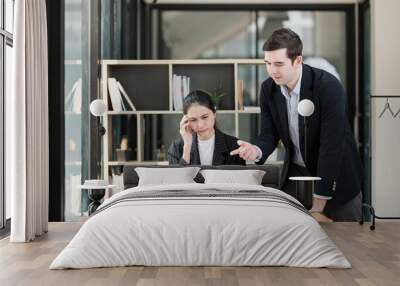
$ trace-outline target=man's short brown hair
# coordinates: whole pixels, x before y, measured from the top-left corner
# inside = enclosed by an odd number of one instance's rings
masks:
[[[263,51],[272,51],[285,48],[287,49],[287,56],[292,60],[292,64],[297,57],[302,55],[302,50],[303,46],[300,38],[295,32],[290,29],[286,28],[282,28],[274,31],[273,33],[263,45]]]

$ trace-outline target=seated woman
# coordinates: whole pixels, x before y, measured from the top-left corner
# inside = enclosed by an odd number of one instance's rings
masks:
[[[196,165],[245,165],[245,161],[237,155],[231,157],[230,152],[238,147],[236,138],[223,133],[217,129],[215,124],[216,120],[216,111],[215,106],[211,98],[207,93],[198,90],[190,93],[186,96],[183,102],[183,111],[184,115],[180,123],[180,131],[181,137],[172,143],[167,154],[169,164]]]

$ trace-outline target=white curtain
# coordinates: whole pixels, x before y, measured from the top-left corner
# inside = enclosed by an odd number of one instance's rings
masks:
[[[12,77],[13,90],[12,95],[6,98],[6,151],[7,171],[6,175],[7,187],[11,188],[11,233],[10,242],[26,242],[30,241],[46,232],[48,228],[48,159],[49,155],[48,132],[48,74],[46,9],[45,0],[16,0],[15,4],[14,33],[14,68]]]

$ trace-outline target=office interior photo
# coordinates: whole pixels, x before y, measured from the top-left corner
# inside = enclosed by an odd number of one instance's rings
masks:
[[[400,151],[400,104],[398,15],[400,0],[98,0],[0,0],[0,285],[364,285],[397,285],[400,268]]]

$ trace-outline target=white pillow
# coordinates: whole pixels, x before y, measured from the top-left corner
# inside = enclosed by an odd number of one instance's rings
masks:
[[[154,168],[138,167],[134,169],[138,175],[139,179],[138,186],[159,185],[172,184],[195,183],[193,179],[195,178],[200,169],[199,167],[194,167],[172,168]]]
[[[242,184],[257,185],[261,185],[263,177],[266,172],[262,170],[218,170],[210,169],[208,170],[203,170],[200,172],[204,178],[206,183],[231,183]]]

